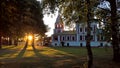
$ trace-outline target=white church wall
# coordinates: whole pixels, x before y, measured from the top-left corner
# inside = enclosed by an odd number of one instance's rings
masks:
[[[53,46],[61,46],[60,42],[56,41],[55,41],[50,44]]]
[[[86,41],[78,41],[80,42],[74,41],[64,41],[64,46],[76,46],[85,47],[86,45]],[[98,47],[107,46],[105,45],[110,46],[111,46],[111,44],[104,41],[91,41],[90,45],[93,47]],[[53,46],[62,46],[61,42],[55,41],[50,44]]]

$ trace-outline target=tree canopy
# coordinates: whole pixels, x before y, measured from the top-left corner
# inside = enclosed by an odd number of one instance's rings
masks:
[[[41,6],[40,2],[39,2],[36,0],[0,0],[0,39],[3,36],[14,37],[20,37],[25,35],[25,33],[32,33],[37,34],[35,33],[42,35],[44,35],[46,31],[47,31],[46,26],[43,21],[42,7]]]

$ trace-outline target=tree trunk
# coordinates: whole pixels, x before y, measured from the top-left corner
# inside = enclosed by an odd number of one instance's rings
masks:
[[[88,68],[92,68],[93,64],[93,56],[90,44],[91,38],[91,30],[90,25],[91,13],[90,0],[87,0],[87,11],[88,9],[87,16],[87,37],[86,44],[88,56]]]
[[[16,40],[15,44],[16,43],[15,45],[18,46],[18,43],[19,41],[17,36]]]
[[[32,46],[35,51],[35,44],[34,46],[35,38],[33,33],[32,37],[33,36],[32,42]]]
[[[34,40],[35,42],[34,34],[31,36],[33,36],[32,43],[33,48],[34,46]]]
[[[0,49],[2,49],[2,36],[0,34]]]
[[[117,11],[116,4],[116,0],[109,0],[111,7],[111,20],[112,24],[111,22],[112,35],[112,39],[113,53],[113,60],[116,62],[120,62],[120,49],[119,44],[120,46],[119,39],[119,35],[118,30],[119,28],[117,18]]]
[[[28,34],[25,36],[27,36],[25,46],[26,48],[28,45]]]
[[[27,48],[28,44],[28,40],[27,38],[25,45]]]

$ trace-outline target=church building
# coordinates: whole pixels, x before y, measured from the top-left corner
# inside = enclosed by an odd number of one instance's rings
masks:
[[[86,29],[87,31],[86,27],[87,26],[83,24],[85,23],[76,23],[75,28],[75,30],[65,31],[64,28],[64,24],[59,14],[57,18],[58,19],[56,19],[54,32],[52,36],[52,40],[51,45],[54,46],[82,46],[80,47],[85,46],[86,46],[86,41],[87,35],[86,37],[87,34]],[[107,44],[107,42],[105,41],[103,36],[99,34],[98,34],[97,30],[98,32],[97,22],[92,22],[90,26],[91,26],[91,39],[92,39],[90,44],[92,45],[90,46],[97,46],[95,47],[99,46],[103,46]]]

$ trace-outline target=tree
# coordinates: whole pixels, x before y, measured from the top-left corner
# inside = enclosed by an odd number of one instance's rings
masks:
[[[1,0],[0,3],[0,11],[1,9],[0,14],[1,12],[0,17],[0,29],[1,27],[0,32],[0,41],[1,39],[1,38],[3,35],[16,39],[17,41],[19,37],[23,37],[25,34],[26,33],[35,33],[39,34],[44,35],[46,31],[46,27],[42,19],[43,17],[42,10],[39,2],[35,0],[28,0],[30,1],[26,0]],[[1,42],[0,43],[1,45]]]
[[[112,39],[113,53],[113,60],[116,62],[120,62],[120,57],[119,59],[120,55],[120,49],[119,36],[119,31],[118,33],[119,29],[119,24],[117,20],[117,13],[116,0],[109,0],[111,7],[111,23],[112,35]]]
[[[116,5],[117,7],[116,2],[117,4],[116,0],[106,0],[109,1],[110,5],[110,6],[108,7],[112,9],[100,8],[101,9],[99,14],[102,14],[98,16],[101,16],[98,18],[102,17],[100,18],[104,19],[102,18],[107,19],[106,22],[104,20],[103,22],[105,22],[104,25],[105,23],[105,27],[103,28],[103,32],[105,36],[105,39],[108,41],[112,41],[113,51],[113,60],[116,62],[120,62],[120,57],[119,59],[120,55],[120,50],[119,35],[119,25],[118,20],[117,9]]]
[[[90,0],[87,0],[87,37],[86,44],[88,56],[88,68],[92,68],[93,62],[93,56],[90,44],[91,38],[91,29],[90,25],[91,21],[90,23],[91,19],[91,6],[90,8],[91,4]]]
[[[8,29],[11,24],[10,21],[7,20],[8,18],[9,15],[10,17],[9,12],[11,11],[6,11],[6,12],[4,11],[8,9],[6,3],[8,2],[4,0],[1,0],[0,3],[0,50],[2,47],[2,38],[3,36],[7,36],[10,35],[10,30]]]

